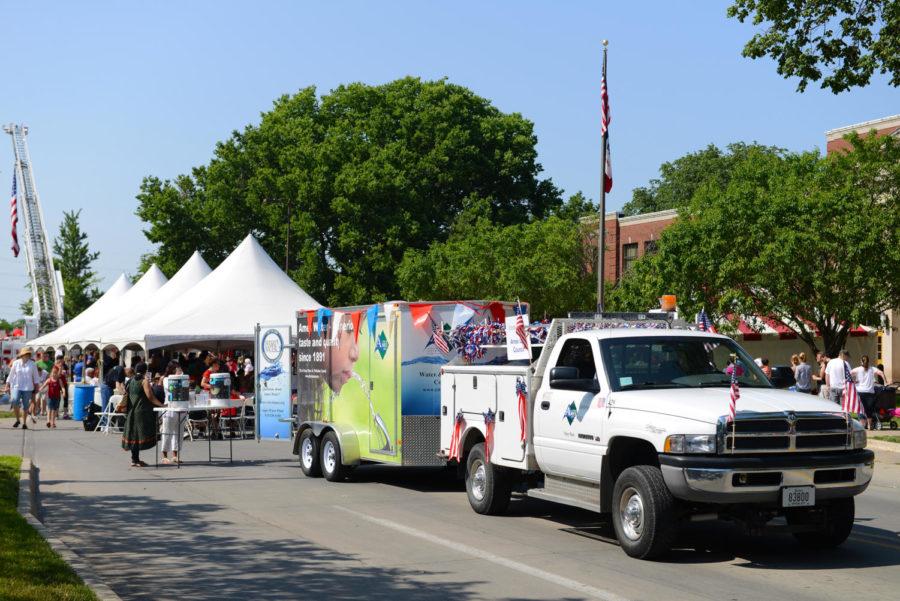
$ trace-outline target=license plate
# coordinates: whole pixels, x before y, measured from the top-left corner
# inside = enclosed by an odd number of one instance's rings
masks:
[[[786,487],[782,489],[782,507],[794,507],[815,506],[815,486],[803,486],[801,487]]]

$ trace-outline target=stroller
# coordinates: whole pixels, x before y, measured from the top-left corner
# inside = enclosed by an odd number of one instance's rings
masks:
[[[897,408],[897,388],[890,386],[876,386],[875,391],[874,417],[876,418],[876,429],[880,430],[886,428],[896,430],[900,421],[900,408]]]

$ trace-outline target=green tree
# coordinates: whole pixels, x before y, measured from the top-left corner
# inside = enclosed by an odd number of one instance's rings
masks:
[[[61,273],[65,295],[64,300],[64,313],[67,321],[75,317],[100,297],[101,292],[96,286],[98,280],[92,266],[99,256],[99,252],[91,252],[87,240],[87,236],[80,228],[80,211],[65,211],[58,233],[53,242],[54,265]]]
[[[143,262],[155,261],[170,275],[198,248],[213,267],[248,233],[254,233],[278,264],[288,265],[290,275],[312,295],[327,304],[345,304],[381,300],[399,293],[395,272],[407,249],[426,249],[433,240],[446,240],[452,220],[465,209],[486,201],[492,220],[505,226],[547,216],[561,206],[560,194],[550,180],[541,179],[533,124],[516,113],[504,114],[468,89],[442,81],[427,82],[409,77],[375,87],[359,83],[341,86],[320,98],[313,87],[278,99],[257,125],[249,126],[217,145],[211,162],[169,182],[148,176],[140,187],[138,215],[147,225],[144,235],[159,248]]]
[[[447,241],[433,244],[427,251],[409,250],[398,270],[398,279],[403,297],[411,299],[492,299],[511,300],[518,298],[530,302],[532,315],[537,317],[565,315],[567,311],[592,308],[594,301],[594,280],[588,269],[591,264],[591,248],[584,243],[580,223],[554,216],[529,223],[503,226],[474,210],[458,218]]]
[[[678,294],[680,311],[691,316],[703,306],[714,318],[747,314],[775,317],[793,330],[815,351],[815,330],[821,331],[826,351],[831,357],[844,345],[851,324],[880,324],[883,312],[900,304],[900,143],[891,137],[860,136],[848,136],[854,151],[823,157],[814,152],[778,155],[755,150],[735,167],[732,178],[723,189],[710,182],[701,186],[679,220],[663,232],[656,254],[640,259],[609,296],[609,305],[617,310],[647,309],[663,292]]]
[[[895,0],[735,0],[726,13],[743,23],[749,18],[756,27],[765,23],[765,29],[751,38],[743,48],[743,56],[754,59],[769,56],[778,63],[777,72],[785,78],[799,77],[798,91],[803,92],[810,81],[821,81],[821,87],[837,94],[855,87],[868,85],[874,73],[888,74],[890,86],[900,86],[900,3]]]
[[[689,204],[695,192],[704,184],[710,182],[717,187],[726,187],[730,178],[734,167],[745,159],[750,152],[761,151],[773,154],[782,153],[782,149],[740,142],[730,144],[723,150],[712,144],[703,149],[686,155],[670,162],[663,163],[660,168],[660,177],[651,179],[648,186],[635,188],[632,193],[632,199],[623,206],[623,213],[627,216],[683,207]]]

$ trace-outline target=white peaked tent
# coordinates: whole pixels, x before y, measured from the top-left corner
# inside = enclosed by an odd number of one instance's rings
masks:
[[[122,273],[112,285],[99,299],[77,316],[55,330],[29,342],[30,345],[36,348],[56,347],[68,344],[68,334],[79,329],[82,324],[86,324],[103,315],[112,308],[116,300],[132,289],[132,282]]]
[[[89,344],[100,345],[98,331],[110,322],[137,310],[151,299],[168,280],[156,264],[153,264],[135,284],[126,292],[115,299],[108,308],[104,307],[103,311],[91,316],[92,320],[83,322],[66,334],[67,341],[70,346],[77,345],[83,348]]]
[[[210,268],[197,250],[173,277],[155,293],[145,299],[143,303],[116,319],[109,321],[99,328],[95,335],[100,342],[101,347],[113,346],[122,349],[130,344],[142,345],[146,333],[141,326],[142,322],[153,318],[158,314],[165,311],[171,305],[179,303],[187,293],[211,272]]]
[[[137,324],[132,331],[144,331],[144,349],[189,344],[214,348],[216,344],[252,344],[256,324],[274,325],[291,324],[298,308],[316,308],[321,306],[279,268],[252,235],[248,235],[224,261],[177,302],[170,303],[168,308],[154,317]]]

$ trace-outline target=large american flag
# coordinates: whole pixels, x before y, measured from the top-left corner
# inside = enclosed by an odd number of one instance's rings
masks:
[[[856,387],[852,377],[849,364],[844,360],[844,372],[845,380],[842,398],[842,411],[848,413],[861,414],[861,409],[860,401]]]
[[[526,350],[529,349],[529,337],[527,332],[526,332],[523,315],[523,309],[520,302],[513,308],[516,316],[516,322],[515,331],[523,346]]]
[[[611,191],[613,182],[612,174],[609,139],[608,130],[611,117],[606,78],[605,65],[601,80],[601,132],[605,149],[604,182],[604,191],[607,193]]]
[[[730,399],[728,421],[734,421],[736,416],[736,402],[740,397],[740,390],[738,378],[738,373],[739,365],[736,360],[731,367],[730,392]]]
[[[17,178],[14,170],[13,175],[12,189],[10,205],[12,245],[11,247],[14,257],[18,257],[20,249],[17,236],[17,223],[18,219],[17,214]]]

